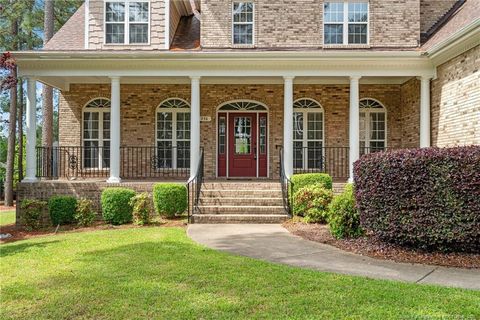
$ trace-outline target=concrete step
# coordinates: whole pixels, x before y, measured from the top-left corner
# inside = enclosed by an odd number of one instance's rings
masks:
[[[203,190],[280,190],[281,186],[279,182],[261,182],[254,181],[250,182],[205,182],[201,185]]]
[[[200,214],[194,214],[192,217],[192,223],[203,224],[244,224],[248,223],[257,224],[279,224],[285,222],[289,217],[285,214],[268,215],[260,214],[224,214],[220,215]]]
[[[221,206],[241,206],[245,205],[256,206],[282,206],[283,202],[282,198],[277,197],[271,198],[256,198],[250,197],[252,198],[234,197],[201,197],[199,203],[200,205],[209,206],[214,206],[212,205]]]
[[[200,198],[233,198],[239,197],[240,198],[282,198],[282,193],[280,189],[276,190],[262,189],[264,190],[250,190],[232,189],[226,190],[210,189],[210,190],[202,188]]]
[[[220,206],[213,205],[211,206],[199,205],[196,213],[203,214],[207,214],[226,215],[231,214],[244,215],[242,214],[251,215],[259,214],[262,215],[269,215],[284,214],[284,206],[254,206],[250,205],[232,206],[228,206],[224,205]]]

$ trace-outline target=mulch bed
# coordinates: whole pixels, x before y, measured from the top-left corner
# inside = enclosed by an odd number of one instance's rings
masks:
[[[154,222],[146,226],[137,226],[132,224],[117,226],[106,224],[102,222],[98,222],[90,227],[79,227],[74,225],[62,226],[55,233],[55,227],[42,228],[42,229],[35,231],[28,231],[22,228],[19,228],[14,225],[6,225],[0,227],[0,233],[4,234],[8,233],[12,235],[12,237],[0,240],[0,244],[39,237],[51,236],[59,234],[74,232],[85,232],[99,230],[124,229],[135,228],[162,227],[179,227],[186,228],[186,218],[179,218],[177,219],[163,219],[159,222]]]
[[[290,232],[305,239],[334,246],[342,250],[378,259],[389,260],[408,263],[416,263],[440,266],[468,268],[480,268],[480,254],[458,253],[427,252],[386,243],[372,237],[363,237],[355,239],[335,239],[330,233],[328,226],[316,224],[307,224],[303,222],[293,221],[287,221],[283,226]]]

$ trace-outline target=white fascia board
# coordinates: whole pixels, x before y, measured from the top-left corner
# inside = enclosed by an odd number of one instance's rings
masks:
[[[480,45],[480,18],[461,29],[445,40],[433,46],[426,51],[426,55],[431,59],[434,66],[438,66],[459,55],[479,45]]]
[[[85,17],[84,26],[84,47],[85,49],[89,49],[89,4],[90,0],[85,0],[84,6],[84,13]]]

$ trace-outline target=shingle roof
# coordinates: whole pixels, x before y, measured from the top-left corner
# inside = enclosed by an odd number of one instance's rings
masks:
[[[55,51],[71,51],[84,50],[84,37],[85,15],[85,4],[82,4],[76,12],[72,16],[60,29],[47,43],[42,50]]]
[[[437,44],[447,39],[459,30],[468,25],[479,19],[480,19],[480,0],[467,0],[464,4],[451,14],[448,20],[444,23],[442,27],[432,34],[430,38],[426,41],[422,47],[422,50],[427,50]]]

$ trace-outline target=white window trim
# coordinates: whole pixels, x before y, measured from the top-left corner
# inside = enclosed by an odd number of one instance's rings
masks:
[[[151,36],[151,5],[150,0],[104,0],[103,7],[103,39],[104,45],[109,46],[121,46],[125,45],[134,46],[143,46],[150,45],[151,39],[150,34]],[[141,2],[148,3],[147,36],[147,43],[130,43],[129,35],[129,23],[130,25],[129,16],[129,2]],[[106,22],[106,3],[108,2],[125,3],[125,19],[123,23],[125,28],[124,39],[124,43],[106,43],[106,27],[107,23],[117,24],[121,24],[123,22]],[[131,22],[134,24],[138,22]],[[145,24],[144,22],[140,22],[141,23]]]
[[[231,4],[231,41],[233,46],[240,47],[250,47],[255,45],[256,41],[256,34],[255,30],[256,22],[256,9],[254,1],[249,0],[251,1],[246,0],[248,1],[233,1]],[[250,3],[252,4],[253,12],[252,22],[235,22],[234,19],[234,4],[236,3]],[[252,43],[248,44],[241,44],[235,43],[234,38],[234,26],[237,25],[249,25],[251,24],[252,26]]]
[[[360,136],[359,143],[364,142],[366,150],[369,150],[365,154],[371,153],[370,146],[371,141],[384,141],[384,150],[386,150],[388,146],[387,144],[388,138],[388,117],[387,110],[384,104],[377,99],[371,98],[366,97],[359,100],[372,100],[376,102],[382,106],[382,109],[376,108],[360,108],[360,114],[365,113],[365,138],[363,141]],[[370,113],[383,113],[385,118],[385,136],[383,140],[375,139],[370,139]]]
[[[95,108],[87,107],[90,103],[96,100],[101,99],[111,101],[110,98],[102,97],[96,97],[96,98],[89,100],[84,106],[82,110],[82,122],[81,141],[81,145],[84,149],[86,141],[98,141],[99,153],[98,158],[98,162],[96,167],[90,167],[86,168],[83,157],[84,156],[82,152],[82,158],[81,167],[88,170],[93,170],[97,169],[101,170],[105,169],[109,169],[109,167],[103,167],[103,153],[102,153],[104,145],[104,141],[111,141],[111,139],[103,139],[103,125],[104,113],[111,113],[111,108]],[[85,122],[84,124],[85,116],[84,118],[85,112],[93,113],[98,111],[99,117],[98,139],[85,139],[84,135],[85,131]],[[110,128],[111,131],[111,125]]]
[[[323,14],[322,18],[323,24],[323,33],[322,37],[324,46],[366,46],[370,45],[370,2],[367,0],[329,0],[324,2],[322,10]],[[354,22],[350,23],[348,20],[348,4],[353,2],[362,3],[367,3],[367,22]],[[344,9],[343,12],[343,22],[330,22],[326,23],[325,18],[324,3],[326,2],[339,3],[343,2]],[[367,25],[367,43],[348,43],[348,24],[356,24],[358,25],[363,24]],[[343,43],[333,44],[325,43],[325,25],[343,25]]]
[[[173,149],[178,147],[177,142],[191,142],[191,135],[189,139],[177,139],[177,113],[191,113],[191,106],[189,102],[183,99],[174,97],[166,99],[160,103],[156,109],[155,116],[155,148],[158,148],[158,142],[170,142],[172,143],[172,167],[168,169],[177,169],[177,153],[173,151]],[[172,139],[158,139],[158,114],[163,112],[172,113]],[[188,108],[166,108],[160,107],[166,102],[170,100],[181,100],[189,106]],[[190,136],[191,134],[191,127],[190,129]],[[167,169],[166,167],[161,169]]]
[[[325,154],[325,114],[323,106],[317,101],[313,99],[309,98],[301,98],[295,100],[293,104],[295,105],[298,101],[304,100],[308,100],[318,105],[319,108],[294,108],[292,113],[302,113],[303,117],[303,135],[302,140],[294,138],[294,132],[292,132],[292,138],[294,143],[302,141],[302,147],[304,152],[305,148],[308,150],[308,142],[322,142],[322,155],[324,158]],[[321,139],[308,139],[308,113],[322,113],[322,135]],[[309,169],[308,164],[308,153],[307,151],[307,155],[303,157],[302,162],[304,170]],[[299,167],[295,169],[300,169]]]

